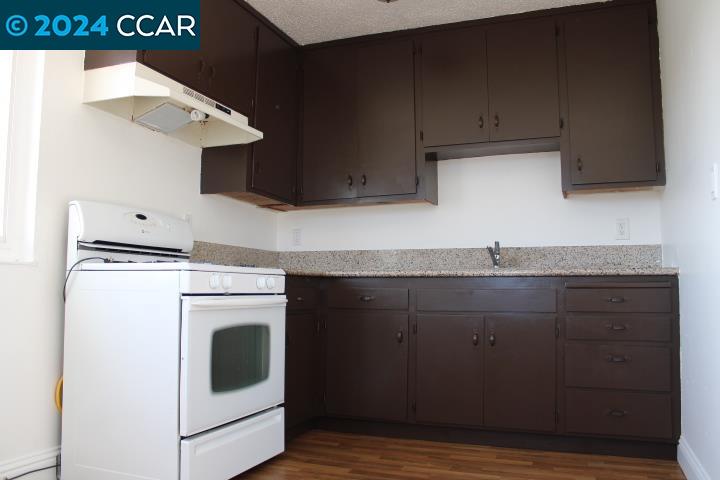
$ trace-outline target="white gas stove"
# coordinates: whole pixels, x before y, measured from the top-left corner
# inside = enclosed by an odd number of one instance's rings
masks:
[[[226,480],[284,451],[284,408],[285,276],[281,269],[226,266],[188,262],[193,242],[188,222],[154,212],[91,202],[71,202],[69,214],[64,375],[65,379],[62,442],[63,479],[76,480],[166,479],[171,480]]]

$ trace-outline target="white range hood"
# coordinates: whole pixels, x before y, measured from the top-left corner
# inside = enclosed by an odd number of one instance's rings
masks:
[[[200,148],[250,143],[263,138],[263,133],[249,126],[247,117],[173,80],[138,62],[133,62],[88,70],[84,71],[84,89],[83,102],[94,106],[152,129],[175,137]]]

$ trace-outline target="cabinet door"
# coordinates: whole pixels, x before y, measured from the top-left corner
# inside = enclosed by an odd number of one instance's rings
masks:
[[[556,339],[555,335],[556,317],[548,315],[503,314],[485,316],[485,383],[484,422],[486,426],[491,427],[537,431],[553,431],[555,426],[556,369],[555,354]]]
[[[651,50],[647,7],[643,5],[570,16],[565,23],[565,40],[569,118],[570,167],[572,184],[598,184],[620,182],[655,181],[657,176],[652,85]]]
[[[198,51],[169,51],[148,50],[142,52],[141,62],[183,84],[188,86],[237,111],[252,118],[252,103],[255,96],[256,52],[256,37],[258,22],[252,15],[233,0],[200,1],[201,26],[201,45]]]
[[[488,101],[485,32],[481,27],[464,29],[430,34],[422,38],[422,110],[424,141],[424,146],[435,146],[485,142],[489,141]]]
[[[331,416],[342,416],[394,421],[406,421],[407,414],[408,317],[406,313],[339,311],[330,311],[327,321],[326,397],[326,413]]]
[[[416,193],[416,158],[414,88],[414,64],[413,43],[409,40],[400,40],[359,47],[357,57],[357,112],[359,177],[360,185],[359,196],[367,197]]]
[[[144,50],[140,52],[139,59],[140,62],[180,83],[204,94],[209,95],[207,80],[205,76],[205,61],[201,50],[194,51],[168,50]],[[201,38],[201,48],[203,42]]]
[[[253,144],[253,159],[251,180],[253,190],[260,193],[266,193],[289,203],[293,203],[296,182],[298,130],[299,60],[295,49],[267,27],[261,26],[260,31],[258,49],[258,82],[255,121],[255,126],[263,132],[264,139]]]
[[[482,356],[483,344],[483,320],[479,317],[444,315],[418,315],[417,320],[416,415],[417,422],[478,426],[482,425],[483,418],[482,397],[483,393],[482,380],[483,360]]]
[[[559,109],[557,53],[555,21],[551,19],[506,23],[490,27],[487,32],[488,78],[491,122],[490,133],[490,141],[518,140],[559,136]]]
[[[303,66],[304,78],[303,123],[302,188],[303,200],[309,201],[352,198],[356,196],[359,182],[354,171],[357,165],[356,90],[356,51],[353,46],[324,48],[305,52]]]
[[[202,29],[201,39],[202,44],[201,48],[206,64],[206,74],[210,96],[252,119],[255,94],[257,34],[259,23],[257,19],[233,0],[201,1]]]
[[[317,382],[318,350],[319,345],[316,318],[311,314],[293,314],[287,316],[286,327],[287,342],[286,347],[285,390],[286,428],[290,428],[312,418],[318,398]]]

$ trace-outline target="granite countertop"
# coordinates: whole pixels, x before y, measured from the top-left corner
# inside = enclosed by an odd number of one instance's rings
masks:
[[[430,270],[330,270],[286,270],[287,275],[313,277],[346,277],[350,278],[369,277],[377,278],[384,277],[402,278],[413,277],[532,277],[555,276],[645,276],[667,275],[674,276],[679,272],[675,268],[640,268],[616,267],[609,266],[602,268],[542,268],[534,269],[509,267],[496,269],[490,268],[486,269]]]
[[[452,249],[384,250],[302,252],[280,252],[280,265],[289,275],[333,277],[492,277],[515,276],[601,276],[624,275],[677,275],[676,269],[662,267],[660,246],[656,245],[632,246],[535,247],[502,248],[500,268],[493,268],[489,254],[484,248]]]
[[[505,247],[501,249],[501,268],[494,269],[488,252],[483,248],[413,249],[395,250],[290,251],[286,252],[276,252],[201,242],[196,242],[191,260],[226,265],[250,265],[285,269],[288,275],[326,277],[476,277],[549,276],[678,275],[677,269],[662,267],[662,254],[660,245],[571,246],[555,247]]]

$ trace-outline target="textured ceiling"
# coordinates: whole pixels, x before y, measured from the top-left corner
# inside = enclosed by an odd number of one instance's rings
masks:
[[[384,3],[377,0],[246,0],[250,4],[301,45],[383,32],[407,29],[544,9],[595,2],[599,0],[398,0],[392,3]]]

